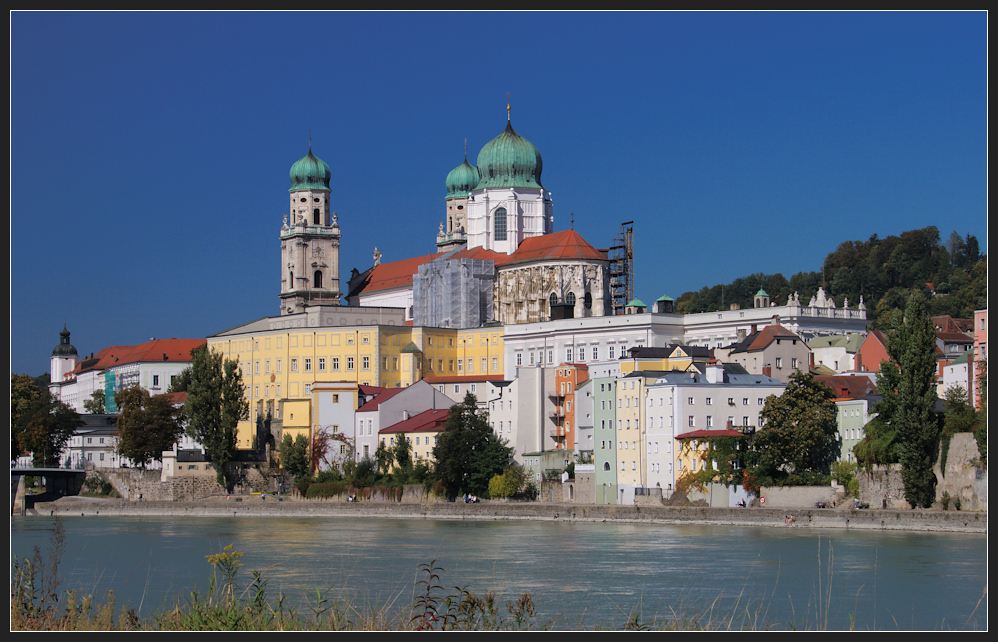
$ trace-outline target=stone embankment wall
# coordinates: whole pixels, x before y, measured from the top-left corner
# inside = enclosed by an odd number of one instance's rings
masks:
[[[614,521],[669,524],[703,524],[788,527],[785,521],[788,514],[794,517],[792,528],[839,528],[869,530],[987,532],[987,514],[982,512],[821,509],[797,510],[762,508],[655,507],[501,502],[484,501],[478,505],[460,502],[413,503],[276,500],[273,496],[263,500],[257,496],[213,501],[186,502],[103,500],[69,497],[36,506],[29,514],[70,516],[87,515],[113,516],[124,515],[212,516],[365,517],[444,519],[525,520],[576,521],[595,522]]]
[[[101,472],[123,499],[134,501],[196,501],[226,494],[226,490],[218,484],[214,475],[207,475],[184,477],[175,477],[161,481],[161,471],[122,468],[120,469],[106,469]],[[259,489],[273,493],[277,491],[276,482],[258,467],[233,464],[230,472],[238,481],[234,490],[235,494],[248,493],[255,489]]]
[[[987,472],[981,465],[976,441],[972,433],[957,433],[951,440],[947,457],[945,475],[941,468],[941,457],[934,466],[937,483],[935,508],[942,509],[943,494],[948,493],[951,498],[948,510],[956,510],[954,498],[960,497],[960,511],[987,511]],[[887,466],[874,466],[871,471],[860,470],[856,473],[860,488],[860,499],[874,508],[904,510],[910,508],[904,497],[904,489],[899,464]]]
[[[957,433],[950,441],[944,472],[941,468],[941,456],[933,468],[937,478],[936,501],[941,503],[945,492],[951,499],[949,507],[953,508],[958,498],[961,510],[987,511],[987,473],[979,463],[980,455],[975,436],[971,433]]]
[[[837,504],[841,497],[834,486],[789,486],[787,487],[764,487],[760,489],[760,499],[765,498],[764,507],[778,509],[790,508],[797,509],[814,508],[820,501],[832,506]]]

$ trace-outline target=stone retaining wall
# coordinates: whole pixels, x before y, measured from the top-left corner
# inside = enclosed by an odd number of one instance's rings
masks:
[[[987,533],[987,514],[982,512],[861,510],[833,509],[786,510],[766,508],[647,507],[632,506],[494,502],[485,501],[479,504],[456,502],[413,504],[359,501],[355,503],[319,501],[262,500],[257,496],[253,498],[195,502],[138,502],[122,500],[89,500],[85,498],[68,497],[36,506],[30,513],[40,515],[138,515],[205,516],[245,515],[250,516],[336,517],[341,516],[422,518],[430,519],[547,520],[600,522],[607,521],[684,524],[706,524],[784,527],[787,513],[795,517],[794,527]]]

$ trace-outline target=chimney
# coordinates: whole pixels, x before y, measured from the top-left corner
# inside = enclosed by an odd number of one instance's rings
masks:
[[[762,373],[763,375],[771,377],[772,375],[772,370],[771,365],[767,364],[762,367]]]

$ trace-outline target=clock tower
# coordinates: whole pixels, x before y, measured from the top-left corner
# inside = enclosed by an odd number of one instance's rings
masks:
[[[339,305],[341,294],[339,284],[339,247],[341,234],[336,212],[330,212],[330,185],[331,171],[328,165],[313,154],[310,145],[308,153],[293,164],[290,171],[289,209],[280,232],[282,263],[282,273],[280,298],[282,315],[302,313],[307,305]]]

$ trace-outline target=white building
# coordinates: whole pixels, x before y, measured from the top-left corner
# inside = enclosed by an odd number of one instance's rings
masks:
[[[646,386],[645,413],[646,486],[653,488],[662,488],[666,498],[671,494],[681,473],[681,461],[678,457],[678,441],[683,435],[699,431],[756,429],[759,425],[759,418],[767,397],[784,393],[785,385],[774,378],[762,375],[726,373],[721,366],[708,366],[706,374],[690,373],[664,373],[652,384]]]
[[[166,393],[171,383],[192,363],[191,351],[207,342],[203,339],[174,339],[152,340],[136,346],[111,346],[81,359],[69,341],[70,333],[64,328],[60,342],[53,351],[50,361],[50,393],[79,413],[85,413],[84,403],[98,390],[104,390],[106,413],[115,412],[114,393],[121,389],[139,385],[153,395]]]
[[[679,344],[714,348],[726,346],[741,340],[768,325],[778,324],[805,340],[832,334],[865,333],[867,324],[865,305],[855,309],[846,307],[838,308],[820,291],[809,306],[801,306],[797,297],[792,297],[789,305],[683,315],[655,312],[602,317],[576,318],[506,326],[504,336],[504,376],[509,379],[516,377],[517,368],[534,363],[551,366],[563,362],[589,363],[618,359],[631,347],[663,347],[670,344]]]

